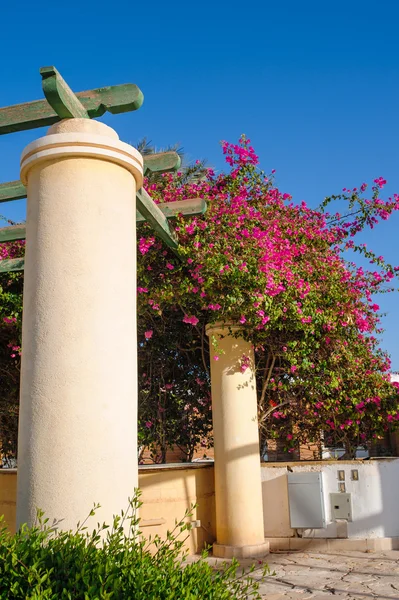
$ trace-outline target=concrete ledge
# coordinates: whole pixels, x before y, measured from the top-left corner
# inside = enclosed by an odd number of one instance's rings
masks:
[[[334,459],[312,460],[290,461],[262,461],[260,465],[263,468],[284,468],[288,467],[293,468],[313,467],[317,467],[333,465],[346,465],[369,464],[373,462],[390,462],[399,460],[399,457],[395,456],[391,456],[389,457],[373,457],[365,459],[363,458],[358,458],[347,460]]]
[[[240,546],[230,546],[213,543],[213,556],[215,557],[228,559],[235,558],[257,558],[266,556],[269,553],[270,547],[269,541],[265,540],[265,542],[261,544],[254,545]]]
[[[214,460],[210,461],[201,461],[189,463],[176,463],[154,464],[139,464],[138,468],[139,472],[145,472],[149,471],[153,472],[189,470],[214,468]]]
[[[399,549],[399,537],[389,537],[385,538],[365,539],[311,538],[268,538],[271,551],[310,551],[317,552],[348,551],[371,552],[379,552]]]

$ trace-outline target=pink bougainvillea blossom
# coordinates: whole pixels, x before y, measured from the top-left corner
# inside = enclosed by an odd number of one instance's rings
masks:
[[[199,320],[198,318],[192,315],[193,316],[184,315],[183,320],[184,323],[190,324],[194,326],[198,324]]]

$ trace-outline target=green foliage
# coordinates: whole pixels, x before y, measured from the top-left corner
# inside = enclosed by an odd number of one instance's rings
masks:
[[[3,463],[8,466],[12,466],[17,453],[19,392],[20,382],[20,364],[21,360],[20,353],[22,314],[22,299],[23,273],[5,273],[0,275],[0,387],[1,391],[0,414],[0,440]]]
[[[87,527],[87,519],[73,531],[64,532],[58,531],[56,523],[50,526],[42,513],[38,513],[38,525],[31,528],[24,526],[14,537],[8,533],[2,516],[0,520],[0,600],[7,600],[174,600],[243,600],[247,598],[260,599],[257,589],[259,585],[251,576],[256,567],[238,574],[239,563],[223,564],[215,571],[206,560],[206,553],[196,561],[185,565],[182,553],[183,540],[177,538],[189,530],[189,510],[164,541],[157,537],[148,541],[141,537],[137,512],[140,503],[136,494],[127,512],[115,517],[111,528],[104,524],[93,531]],[[94,517],[98,506],[93,508],[88,518]],[[261,570],[264,575],[268,572],[268,568],[262,565]]]
[[[212,419],[209,376],[203,363],[201,351],[203,340],[198,341],[193,331],[187,330],[186,326],[177,320],[175,315],[165,313],[162,318],[147,321],[147,325],[155,328],[146,332],[151,334],[151,339],[138,345],[139,381],[139,424],[138,431],[140,446],[149,448],[153,462],[164,464],[168,448],[179,448],[182,452],[185,462],[191,462],[195,449],[202,448],[204,455],[212,443]],[[138,319],[138,339],[145,339],[145,321]],[[169,326],[175,316],[173,327]]]

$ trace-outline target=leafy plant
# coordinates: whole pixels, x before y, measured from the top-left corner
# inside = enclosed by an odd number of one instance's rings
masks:
[[[195,562],[185,563],[186,555],[182,552],[184,540],[178,538],[189,530],[190,510],[172,531],[168,532],[165,541],[158,536],[146,541],[140,533],[137,511],[140,505],[138,491],[129,504],[129,509],[114,518],[112,528],[100,523],[95,530],[88,529],[88,519],[94,517],[98,505],[93,508],[88,518],[73,531],[59,531],[57,522],[51,525],[41,512],[38,513],[38,524],[34,527],[23,526],[19,532],[11,537],[0,516],[0,600],[126,600],[130,598],[137,600],[242,600],[247,598],[260,599],[258,592],[259,583],[252,578],[256,566],[238,573],[239,566],[236,560],[213,569],[208,563],[206,553]],[[264,575],[269,571],[263,564],[259,569]]]

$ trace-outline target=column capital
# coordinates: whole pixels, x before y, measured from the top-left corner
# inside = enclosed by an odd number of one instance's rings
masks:
[[[21,158],[21,180],[23,184],[27,185],[29,171],[37,164],[58,159],[74,157],[91,157],[117,164],[131,172],[135,179],[137,190],[143,185],[143,159],[140,153],[130,145],[119,140],[118,136],[113,129],[101,123],[84,119],[68,119],[57,124],[49,129],[48,134],[32,142],[23,150]]]

